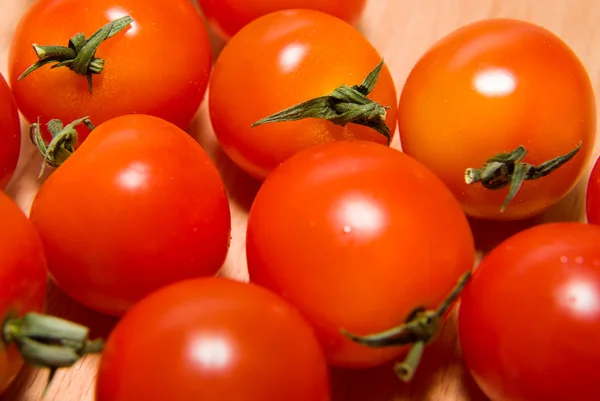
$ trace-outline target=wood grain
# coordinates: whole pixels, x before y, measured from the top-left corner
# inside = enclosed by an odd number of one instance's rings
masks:
[[[600,93],[600,2],[594,0],[449,0],[369,0],[360,29],[381,53],[391,70],[399,93],[412,66],[433,42],[462,25],[485,17],[510,17],[528,20],[544,26],[559,35],[571,46],[587,67],[597,93]],[[442,335],[427,349],[424,362],[412,383],[408,385],[397,382],[389,366],[363,371],[332,370],[335,401],[433,401],[460,400],[481,401],[486,399],[464,370],[456,342],[456,323],[454,315],[447,324]],[[219,148],[212,134],[205,101],[188,131],[205,147],[221,171],[227,186],[232,205],[233,241],[223,274],[243,280],[247,278],[245,257],[243,252],[247,212],[259,185],[249,178],[227,159]],[[473,221],[472,227],[476,236],[479,253],[485,252],[511,233],[542,221],[571,220],[583,220],[583,195],[588,178],[584,178],[570,195],[558,205],[540,217],[521,222],[492,224]],[[46,396],[46,401],[92,401],[97,357],[87,357],[72,369],[60,371]],[[106,336],[116,320],[89,310],[70,299],[55,287],[51,285],[47,301],[48,311],[89,325],[94,336]],[[27,213],[40,182],[35,178],[41,161],[28,140],[24,139],[20,163],[16,174],[7,191]],[[0,71],[6,76],[8,52],[12,33],[19,18],[31,2],[24,0],[3,0],[0,16]],[[38,401],[48,372],[25,367],[7,392],[1,397],[1,401]],[[215,56],[223,44],[214,39]],[[598,156],[599,140],[594,154]],[[392,146],[398,146],[398,136]]]

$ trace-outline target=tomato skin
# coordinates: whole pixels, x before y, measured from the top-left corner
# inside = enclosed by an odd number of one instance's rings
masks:
[[[533,227],[517,234],[503,242],[483,259],[463,293],[459,313],[459,336],[465,362],[482,390],[494,401],[559,401],[593,399],[597,397],[596,379],[600,373],[600,259],[600,227],[581,223],[552,223]]]
[[[13,175],[17,165],[21,146],[21,140],[20,119],[17,107],[12,94],[11,90],[2,74],[0,74],[0,142],[3,146],[0,146],[0,191],[5,189]]]
[[[416,307],[436,308],[458,281],[459,276],[472,268],[474,260],[473,238],[467,220],[453,196],[438,178],[412,158],[392,148],[366,141],[339,141],[310,148],[299,153],[280,165],[267,179],[257,194],[249,215],[246,248],[250,280],[277,292],[298,308],[314,326],[331,365],[346,367],[366,367],[378,365],[405,353],[406,347],[372,349],[352,342],[340,333],[341,328],[360,335],[376,333],[400,325]]]
[[[586,194],[586,214],[588,223],[600,225],[600,158],[598,158],[595,163],[590,174]]]
[[[143,115],[129,115],[115,118],[97,127],[79,149],[44,182],[34,200],[30,217],[40,233],[45,246],[50,274],[65,292],[84,305],[105,313],[119,315],[144,296],[160,287],[182,279],[216,274],[224,262],[229,245],[231,224],[228,200],[223,183],[216,168],[200,145],[176,126],[155,117]]]
[[[273,12],[292,9],[309,9],[323,12],[334,16],[354,25],[359,21],[366,5],[366,0],[322,0],[318,1],[310,0],[270,0],[257,2],[246,0],[199,0],[199,4],[213,31],[223,39],[227,40],[236,34],[239,30],[252,21],[262,16]]]
[[[287,10],[266,15],[245,26],[225,47],[215,63],[209,86],[209,108],[212,125],[222,148],[236,164],[256,179],[264,180],[269,173],[284,160],[299,151],[316,144],[345,139],[363,139],[386,144],[386,137],[370,128],[351,123],[343,127],[321,119],[306,119],[297,121],[266,124],[251,128],[253,123],[274,113],[310,99],[327,95],[340,85],[358,85],[381,61],[381,57],[373,46],[352,26],[327,14],[310,10]],[[388,106],[386,123],[392,134],[395,130],[397,98],[393,80],[385,64],[375,87],[368,97],[383,106]]]
[[[134,113],[154,115],[173,123],[183,129],[187,128],[198,108],[205,93],[212,61],[208,33],[202,19],[189,0],[173,0],[165,8],[163,0],[94,0],[83,2],[76,0],[41,0],[35,2],[22,18],[13,37],[9,58],[10,83],[20,110],[28,121],[34,123],[39,115],[42,123],[55,118],[68,122],[88,115],[96,126],[113,117]],[[93,75],[93,94],[89,94],[87,78],[65,68],[51,69],[46,65],[18,82],[17,77],[37,60],[31,44],[66,46],[70,37],[81,31],[88,37],[108,22],[128,14],[135,20],[130,27],[103,42],[99,47],[96,56],[105,60],[104,70],[98,75]],[[84,140],[89,130],[81,128],[80,141]]]
[[[281,400],[298,401],[330,401],[330,392],[327,365],[313,331],[296,310],[274,294],[257,286],[221,278],[202,278],[176,283],[152,294],[133,307],[121,320],[109,337],[101,360],[96,389],[96,401],[163,400],[181,401],[202,400],[273,401]]]
[[[577,183],[594,148],[596,129],[596,109],[592,85],[584,66],[570,48],[554,34],[537,25],[511,19],[488,19],[462,27],[439,41],[420,59],[411,72],[401,93],[398,114],[402,149],[434,171],[453,192],[468,215],[484,219],[501,220],[521,219],[541,213],[564,197]],[[507,188],[494,191],[485,189],[479,184],[465,184],[464,177],[466,168],[481,168],[488,158],[501,152],[509,152],[522,145],[529,151],[523,161],[536,165],[572,151],[581,140],[584,144],[574,158],[543,179],[525,182],[519,192],[503,213],[499,210],[509,192]]]
[[[6,318],[22,316],[29,312],[41,312],[43,306],[47,281],[46,264],[41,241],[34,227],[21,210],[7,195],[0,191],[0,256],[0,322],[4,322]],[[14,344],[0,347],[0,395],[4,392],[14,379],[23,365],[23,360]]]

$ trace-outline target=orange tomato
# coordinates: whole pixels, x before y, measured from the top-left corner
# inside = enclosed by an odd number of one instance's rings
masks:
[[[357,23],[366,5],[366,0],[263,0],[259,1],[245,0],[199,0],[199,4],[213,30],[223,39],[228,39],[235,34],[243,27],[255,19],[272,12],[289,9],[312,9],[327,13],[353,24]]]
[[[381,57],[373,46],[355,28],[343,21],[325,13],[308,10],[293,10],[273,13],[258,19],[247,25],[226,45],[215,64],[209,87],[209,111],[214,131],[222,147],[232,160],[253,177],[262,180],[278,165],[296,152],[316,144],[343,139],[358,139],[386,143],[386,137],[372,128],[352,123],[342,126],[323,119],[308,118],[296,121],[278,122],[252,127],[253,123],[282,110],[308,100],[327,95],[341,85],[359,85],[381,61]],[[396,126],[397,97],[392,77],[387,67],[383,65],[379,78],[368,98],[382,106],[389,107],[381,123],[393,134]]]
[[[190,123],[200,104],[206,89],[211,66],[211,52],[207,30],[199,14],[188,0],[171,0],[166,7],[164,0],[40,0],[35,2],[21,20],[12,40],[9,59],[10,83],[20,110],[29,122],[34,122],[40,116],[42,125],[54,117],[67,123],[88,115],[95,126],[113,117],[134,113],[154,115],[185,129]],[[92,75],[92,93],[89,92],[87,78],[65,67],[52,69],[47,64],[18,81],[18,77],[38,59],[31,44],[66,46],[73,35],[82,32],[87,38],[107,23],[125,16],[133,17],[133,22],[122,31],[99,44],[95,57],[105,61],[102,72]],[[82,126],[80,130],[80,142],[84,140],[90,130]]]
[[[594,147],[596,131],[596,109],[592,85],[585,68],[575,54],[561,39],[542,27],[522,21],[506,19],[488,19],[465,26],[446,36],[425,53],[412,70],[402,91],[398,110],[400,138],[403,150],[433,170],[453,192],[468,215],[488,219],[517,219],[539,214],[567,195],[579,179]],[[525,181],[515,197],[502,213],[501,208],[507,197],[508,189],[490,190],[477,183],[465,183],[465,169],[482,167],[489,158],[502,152],[510,152],[523,145],[527,153],[522,161],[535,166],[575,150],[581,140],[583,146],[574,157],[544,178]],[[511,175],[516,164],[507,166]]]

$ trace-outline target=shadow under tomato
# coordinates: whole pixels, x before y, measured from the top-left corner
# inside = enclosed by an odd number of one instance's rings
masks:
[[[207,93],[194,119],[186,131],[203,147],[217,168],[226,188],[230,201],[245,212],[249,211],[256,194],[261,185],[261,182],[251,177],[235,164],[226,154],[221,147],[214,133],[210,119],[208,108],[208,98],[209,94]]]
[[[222,50],[226,43],[227,42],[214,32],[210,24],[206,18],[197,0],[190,0],[200,15],[204,23],[209,35],[211,51],[213,63],[213,65]]]
[[[256,196],[262,184],[261,182],[253,178],[240,168],[227,156],[220,146],[214,153],[213,158],[220,172],[230,200],[234,204],[246,212],[249,211]]]
[[[90,338],[102,338],[106,339],[119,319],[118,317],[110,316],[93,310],[79,303],[67,295],[50,280],[46,300],[45,313],[67,319],[83,325],[90,329]]]
[[[372,369],[356,370],[331,368],[333,391],[333,401],[375,401],[406,400],[439,401],[450,399],[477,401],[489,401],[470,377],[463,364],[457,340],[456,308],[449,317],[439,337],[427,346],[420,365],[413,379],[408,383],[401,382],[395,375],[393,371],[393,362]]]
[[[569,194],[555,205],[546,211],[538,215],[522,220],[500,221],[483,220],[474,218],[469,218],[469,223],[474,236],[476,249],[485,255],[503,241],[519,232],[540,224],[552,222],[581,221],[585,213],[585,203],[583,194],[587,185],[585,181],[581,180]]]
[[[476,249],[485,255],[494,248],[506,239],[517,233],[533,226],[539,223],[539,218],[535,217],[522,220],[504,221],[490,221],[472,218],[468,219],[475,241],[475,245]]]

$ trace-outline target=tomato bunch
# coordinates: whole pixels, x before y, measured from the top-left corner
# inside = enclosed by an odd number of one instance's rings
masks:
[[[0,309],[5,347],[0,350],[0,392],[6,390],[24,362],[55,369],[70,366],[88,353],[103,352],[94,391],[97,401],[146,400],[332,401],[329,367],[363,369],[391,363],[399,380],[411,381],[428,344],[436,340],[451,312],[458,312],[458,336],[465,365],[483,392],[494,401],[594,399],[594,379],[600,372],[600,251],[600,160],[590,172],[586,198],[587,222],[541,223],[505,239],[477,263],[473,220],[518,220],[541,214],[562,200],[585,174],[595,146],[596,108],[592,83],[582,62],[558,36],[533,23],[509,19],[487,19],[458,28],[427,49],[412,69],[398,96],[392,74],[376,47],[355,27],[366,1],[198,1],[208,25],[189,1],[125,0],[37,0],[22,18],[10,44],[8,83],[1,81],[0,188],[4,190],[15,170],[20,149],[20,112],[30,128],[24,131],[39,152],[41,182],[27,217],[6,194],[0,192]],[[186,131],[204,100],[217,143],[227,157],[259,185],[245,219],[235,217],[237,190],[210,152]],[[90,341],[88,328],[42,313],[48,277],[73,300],[119,320],[107,339]],[[232,234],[242,224],[249,282],[229,276]],[[208,30],[226,40],[213,65]],[[397,134],[401,150],[391,144]]]

